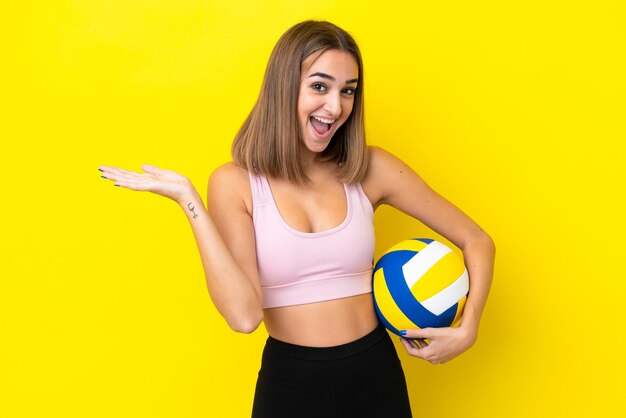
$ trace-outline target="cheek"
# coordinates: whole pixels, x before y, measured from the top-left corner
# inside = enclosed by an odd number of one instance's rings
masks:
[[[311,110],[311,106],[315,106],[316,101],[318,101],[319,97],[312,93],[308,87],[309,86],[303,85],[298,92],[298,111],[306,112]]]
[[[343,107],[343,118],[346,119],[349,117],[352,112],[354,105],[354,100],[350,100],[348,103],[347,101]]]
[[[304,114],[302,115],[308,114],[313,106],[313,100],[305,94],[303,95],[301,94],[298,100],[298,112]]]

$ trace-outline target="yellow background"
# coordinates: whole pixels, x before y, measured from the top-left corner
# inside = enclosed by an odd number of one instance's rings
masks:
[[[416,417],[510,417],[621,416],[625,409],[624,264],[624,75],[625,15],[622,1],[470,1],[464,2],[268,1],[135,0],[3,1],[0,22],[1,69],[0,257],[0,417],[246,417],[249,413],[265,332],[262,327],[252,335],[233,334],[211,304],[191,230],[179,207],[160,196],[123,190],[100,178],[96,167],[104,163],[136,170],[145,162],[186,174],[205,197],[209,172],[229,158],[231,140],[255,101],[270,50],[287,27],[307,18],[329,19],[352,33],[362,49],[365,66],[368,141],[394,152],[421,174],[428,183],[480,223],[494,237],[498,249],[495,279],[482,322],[479,340],[471,350],[446,365],[436,366],[408,357],[398,342]],[[384,207],[376,215],[377,255],[397,241],[414,236],[437,237],[419,223]]]

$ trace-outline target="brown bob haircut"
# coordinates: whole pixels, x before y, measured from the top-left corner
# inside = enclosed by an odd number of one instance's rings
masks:
[[[352,112],[346,121],[335,133],[328,146],[319,156],[320,161],[333,161],[338,164],[338,179],[346,183],[356,183],[363,178],[367,169],[367,150],[364,127],[363,81],[363,66],[360,52],[354,39],[345,31],[329,22],[308,20],[297,24],[285,32],[274,47],[268,63],[258,100],[237,134],[232,145],[232,156],[235,163],[256,174],[283,179],[299,184],[309,182],[299,162],[303,145],[298,125],[297,107],[302,64],[309,56],[331,50],[346,51],[354,57],[358,65],[358,87],[355,92]]]

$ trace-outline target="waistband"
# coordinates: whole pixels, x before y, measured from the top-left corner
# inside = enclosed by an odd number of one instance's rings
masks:
[[[282,355],[308,360],[316,360],[321,361],[336,360],[352,356],[364,351],[380,342],[385,338],[389,339],[389,336],[384,326],[379,322],[376,328],[366,335],[355,340],[341,345],[326,347],[313,347],[298,345],[281,341],[269,336],[266,342],[266,349]]]

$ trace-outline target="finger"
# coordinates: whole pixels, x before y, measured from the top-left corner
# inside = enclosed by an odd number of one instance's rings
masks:
[[[128,178],[137,178],[138,176],[142,176],[145,174],[114,167],[110,167],[106,172],[114,174]]]
[[[401,343],[403,344],[407,351],[407,352],[412,353],[417,351],[421,349],[413,340],[408,340],[404,338],[400,338]]]
[[[98,169],[99,171],[107,173],[114,172],[115,170],[119,170],[119,168],[117,167],[102,165],[98,167]]]
[[[143,182],[153,180],[149,178],[153,175],[138,173],[134,172],[113,167],[109,167],[104,169],[101,177],[112,180],[117,182],[122,181],[127,182]]]
[[[422,348],[420,344],[415,340],[409,339],[405,339],[412,347],[417,349]]]
[[[410,329],[402,331],[402,336],[406,338],[421,339],[430,339],[434,337],[436,330],[429,328],[425,328],[421,329]]]
[[[138,191],[143,191],[150,190],[153,183],[150,179],[143,178],[135,179],[126,179],[122,178],[115,181],[115,185]]]
[[[98,169],[104,173],[100,176],[106,179],[115,180],[124,178],[128,178],[129,176],[121,170],[114,167],[103,167],[105,168],[100,168]]]
[[[411,339],[407,340],[410,341],[415,346],[420,348],[424,348],[428,346],[429,345],[426,341],[428,340],[420,339]]]
[[[421,341],[417,339],[405,339],[413,348],[418,349],[426,348],[427,344],[423,344],[422,341]]]
[[[423,358],[422,349],[418,347],[416,343],[410,340],[404,339],[406,338],[400,338],[401,342],[404,346],[408,354],[415,357],[422,358]]]
[[[130,184],[132,182],[136,182],[136,180],[131,178],[128,176],[112,173],[107,173],[105,172],[101,177],[108,180],[114,181],[116,186],[122,185],[119,183],[123,183],[126,185]]]
[[[418,346],[421,348],[424,348],[428,346],[428,345],[424,339],[414,339],[410,340],[412,341]]]
[[[437,359],[436,352],[433,352],[431,347],[427,346],[422,348],[417,348],[410,343],[417,343],[413,340],[407,340],[401,337],[401,341],[405,347],[409,355],[422,359],[431,363],[432,364],[438,364],[442,362]]]

